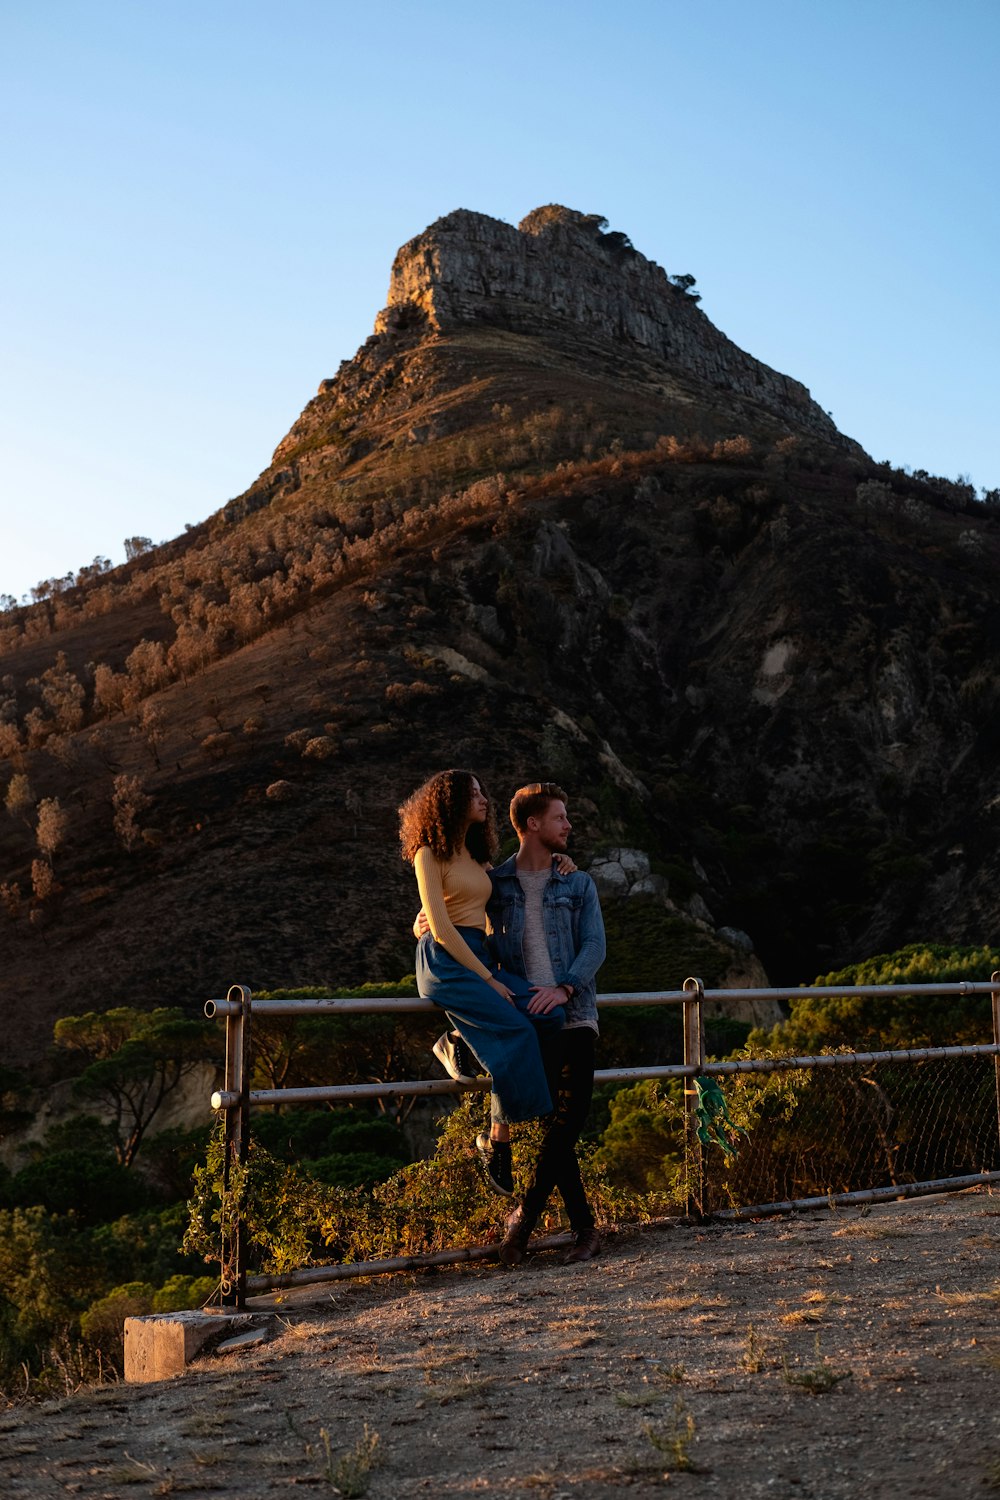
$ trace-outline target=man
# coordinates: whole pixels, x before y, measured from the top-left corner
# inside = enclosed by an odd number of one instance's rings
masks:
[[[553,857],[565,853],[571,828],[564,792],[553,782],[541,782],[520,787],[510,803],[510,819],[521,843],[516,854],[490,872],[494,892],[486,908],[493,930],[491,948],[502,969],[525,978],[536,988],[527,1010],[538,1017],[565,1005],[566,1023],[557,1033],[539,1037],[555,1110],[543,1123],[543,1140],[523,1202],[510,1217],[499,1253],[502,1263],[511,1267],[524,1260],[531,1233],[554,1187],[563,1200],[576,1242],[562,1260],[567,1264],[590,1260],[600,1253],[600,1241],[581,1178],[575,1149],[590,1107],[593,1089],[595,1040],[598,1033],[595,975],[605,956],[605,934],[596,887],[586,873],[560,874]],[[468,1072],[469,1062],[460,1062],[457,1071],[446,1047],[434,1051],[454,1077]],[[492,1182],[498,1168],[488,1160],[491,1143],[484,1136],[477,1142]]]

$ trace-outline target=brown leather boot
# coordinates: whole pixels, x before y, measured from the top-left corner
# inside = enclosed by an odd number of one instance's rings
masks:
[[[575,1236],[575,1245],[562,1256],[562,1264],[566,1265],[579,1263],[591,1260],[600,1255],[602,1247],[600,1238],[595,1228],[578,1232]]]
[[[506,1232],[499,1248],[498,1254],[501,1264],[510,1267],[520,1264],[526,1257],[531,1228],[526,1225],[523,1207],[519,1205],[508,1218]]]

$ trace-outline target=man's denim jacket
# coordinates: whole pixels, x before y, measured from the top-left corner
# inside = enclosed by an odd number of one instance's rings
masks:
[[[554,866],[543,893],[543,913],[546,937],[556,984],[570,983],[575,989],[566,1006],[566,1024],[597,1023],[595,975],[606,955],[605,931],[596,887],[590,876],[580,871],[563,877]],[[516,873],[516,855],[489,872],[494,891],[486,907],[492,930],[491,947],[501,966],[516,975],[526,977],[522,947],[525,915],[524,894]]]

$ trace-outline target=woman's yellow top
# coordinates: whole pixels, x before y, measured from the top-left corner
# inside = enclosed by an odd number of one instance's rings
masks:
[[[475,861],[466,846],[449,861],[439,861],[426,845],[416,851],[414,865],[422,906],[426,914],[432,935],[457,961],[484,979],[491,979],[491,973],[475,955],[457,931],[458,926],[476,927],[486,931],[486,904],[493,890],[486,869]]]

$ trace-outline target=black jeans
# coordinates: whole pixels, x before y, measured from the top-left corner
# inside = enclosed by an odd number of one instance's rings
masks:
[[[539,1039],[555,1110],[543,1123],[543,1141],[523,1203],[523,1224],[529,1232],[538,1220],[554,1188],[558,1190],[565,1206],[573,1232],[577,1234],[594,1229],[594,1218],[584,1190],[575,1148],[590,1109],[594,1084],[595,1032],[588,1027],[576,1027]]]

